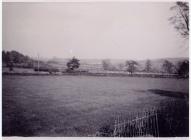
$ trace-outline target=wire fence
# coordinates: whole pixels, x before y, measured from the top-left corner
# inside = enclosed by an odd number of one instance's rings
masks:
[[[115,121],[113,135],[115,137],[121,137],[119,136],[128,137],[135,137],[146,136],[150,136],[159,137],[158,119],[157,113],[158,112],[154,109],[150,110],[146,110],[140,113],[137,113],[136,117],[133,120],[133,115],[132,117],[131,115],[129,120],[120,120],[118,116],[116,120]]]
[[[154,107],[148,108],[139,112],[132,112],[128,114],[124,115],[123,112],[121,115],[117,115],[113,121],[113,123],[102,127],[99,130],[94,136],[115,137],[176,137],[174,136],[184,137],[189,135],[189,107],[188,103],[184,100],[176,99],[177,100],[172,100],[161,102],[161,103],[158,107]]]

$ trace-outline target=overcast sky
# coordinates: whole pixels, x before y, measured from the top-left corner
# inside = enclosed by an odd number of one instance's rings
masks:
[[[75,56],[79,58],[96,58],[141,59],[148,59],[170,57],[188,57],[188,40],[184,41],[167,19],[173,15],[169,8],[175,3],[169,3],[165,2],[161,3],[157,2],[118,2],[113,3],[109,2],[93,2],[91,3],[3,3],[3,50],[15,50],[27,55],[34,57],[36,57],[39,53],[40,57],[49,58],[55,57],[64,58]]]

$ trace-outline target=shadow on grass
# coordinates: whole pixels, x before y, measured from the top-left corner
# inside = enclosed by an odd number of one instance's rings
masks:
[[[188,99],[189,94],[188,93],[180,92],[171,91],[156,89],[149,89],[148,91],[152,93],[157,94],[163,96],[173,97],[177,98],[186,99],[184,98]]]
[[[160,137],[188,137],[189,135],[189,105],[184,101],[186,100],[175,100],[173,101],[167,101],[161,102],[161,105],[159,106],[163,106],[158,112],[158,120],[160,135]],[[164,106],[162,105],[167,104]]]

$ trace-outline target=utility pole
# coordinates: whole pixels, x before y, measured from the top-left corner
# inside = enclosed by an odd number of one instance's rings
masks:
[[[37,57],[38,61],[37,66],[38,70],[38,74],[39,72],[39,54],[37,55],[38,59]]]

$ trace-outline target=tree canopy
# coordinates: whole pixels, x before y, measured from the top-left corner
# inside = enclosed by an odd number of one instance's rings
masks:
[[[78,68],[79,68],[80,65],[79,61],[81,61],[76,58],[74,56],[72,59],[67,62],[67,66],[69,71],[72,71]]]
[[[34,60],[29,57],[18,52],[13,50],[14,51],[2,51],[2,62],[8,67],[12,70],[12,67],[18,66],[32,68],[35,61],[36,60]]]
[[[187,77],[189,76],[189,61],[188,60],[184,60],[186,61],[179,62],[178,67],[178,71],[177,71],[180,76]]]
[[[137,68],[138,64],[137,62],[133,60],[128,60],[130,61],[126,61],[127,71],[131,73],[131,74],[134,73]]]

